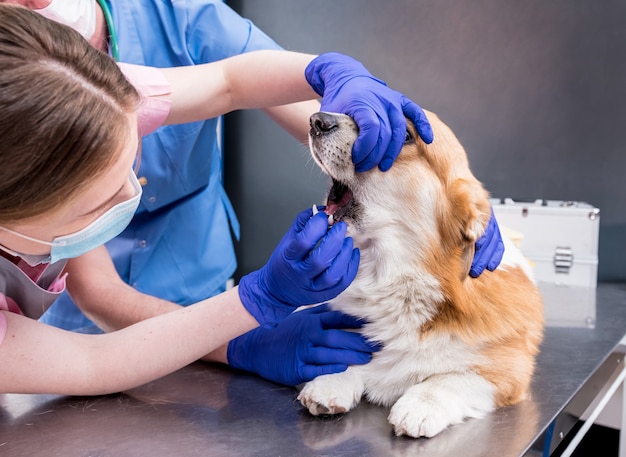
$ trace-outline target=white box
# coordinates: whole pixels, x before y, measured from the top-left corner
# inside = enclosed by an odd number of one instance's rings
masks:
[[[494,198],[490,200],[498,223],[502,230],[511,229],[520,233],[520,249],[533,265],[536,280],[557,285],[589,287],[595,288],[597,284],[599,221],[600,212],[598,208],[583,202],[550,200],[518,201],[509,198],[501,199]]]

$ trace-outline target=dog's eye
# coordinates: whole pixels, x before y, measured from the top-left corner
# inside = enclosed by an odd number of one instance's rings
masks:
[[[412,134],[410,130],[407,129],[405,135],[404,143],[413,142],[414,140],[413,134]]]

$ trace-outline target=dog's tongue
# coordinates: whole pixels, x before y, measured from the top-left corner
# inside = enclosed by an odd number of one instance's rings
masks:
[[[338,210],[339,206],[338,204],[330,201],[329,200],[324,211],[327,215],[332,215]]]
[[[333,216],[333,220],[340,220],[346,213],[351,205],[353,197],[352,191],[346,186],[335,181],[334,180],[332,188],[329,194],[325,211],[326,215]]]

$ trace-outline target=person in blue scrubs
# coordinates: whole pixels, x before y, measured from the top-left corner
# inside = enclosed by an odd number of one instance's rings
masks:
[[[219,140],[221,131],[217,118],[201,122],[163,127],[142,139],[142,158],[138,176],[143,188],[142,201],[132,222],[122,234],[107,244],[116,268],[123,280],[138,290],[181,305],[187,305],[222,292],[237,267],[232,234],[239,237],[239,225],[222,183],[223,161]],[[111,51],[117,61],[157,67],[189,66],[220,60],[241,53],[261,49],[280,49],[271,39],[220,1],[163,2],[148,0],[135,0],[131,2],[116,0],[97,2],[89,1],[102,12],[109,8],[110,15],[104,25],[110,39],[102,42],[102,49]],[[93,324],[73,303],[66,294],[54,304],[43,318],[44,322],[69,330],[76,330]],[[111,47],[111,38],[116,36],[115,47]]]
[[[148,295],[185,306],[222,292],[237,267],[232,237],[239,238],[239,225],[222,183],[223,162],[220,141],[221,129],[218,118],[205,121],[162,127],[142,139],[141,152],[142,158],[138,174],[143,193],[137,213],[125,231],[106,245],[115,269],[125,283]],[[246,52],[263,49],[281,49],[281,47],[249,21],[241,17],[221,1],[197,0],[178,2],[103,0],[36,0],[25,5],[38,10],[47,17],[73,26],[95,46],[122,62],[158,67],[190,66],[215,61]],[[241,337],[207,358],[229,363],[238,368],[255,372],[271,380],[293,385],[306,381],[319,374],[342,370],[349,364],[368,362],[374,347],[354,342],[354,334],[337,329],[347,325],[344,318],[320,308],[290,317],[273,330],[260,328]],[[70,330],[99,331],[65,292],[41,318],[42,322]],[[163,312],[171,308],[129,307],[124,303],[115,304],[108,301],[104,307],[111,316],[98,316],[111,324],[104,330],[120,328]],[[319,103],[307,103],[290,108],[289,117],[300,116],[305,123],[311,113],[319,110]],[[338,347],[326,347],[330,332],[339,337]],[[313,346],[326,349],[320,359],[310,355]],[[269,115],[279,120],[286,114],[277,108]]]

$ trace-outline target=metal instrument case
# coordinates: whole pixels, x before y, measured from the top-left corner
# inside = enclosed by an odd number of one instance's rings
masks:
[[[600,210],[585,202],[549,200],[518,201],[508,198],[492,198],[491,202],[496,219],[504,231],[508,228],[520,233],[521,239],[519,246],[523,254],[532,262],[536,281],[558,285],[577,286],[596,288],[597,282],[599,222]]]

